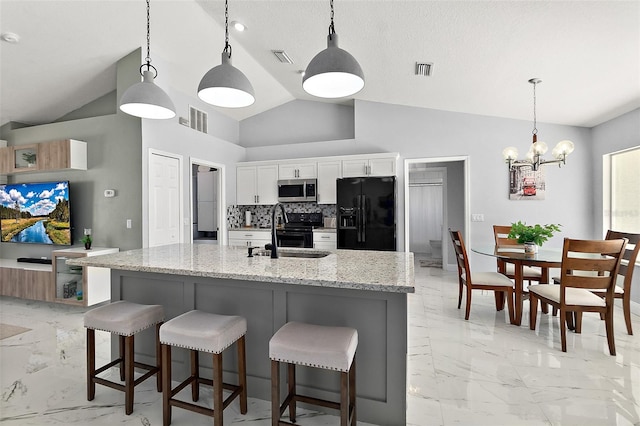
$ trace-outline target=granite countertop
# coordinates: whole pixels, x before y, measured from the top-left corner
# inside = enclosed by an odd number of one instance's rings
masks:
[[[205,244],[175,244],[163,246],[126,251],[115,254],[67,260],[68,265],[104,267],[113,269],[192,276],[268,282],[363,290],[404,293],[414,293],[414,263],[413,254],[409,252],[402,252],[351,250],[333,250],[324,258],[310,258],[282,257],[275,259],[265,256],[247,257],[247,247],[234,247]],[[317,252],[322,250],[306,249],[279,248],[279,252]]]

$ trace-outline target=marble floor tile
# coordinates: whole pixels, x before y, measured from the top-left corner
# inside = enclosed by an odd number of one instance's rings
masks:
[[[616,305],[615,320],[616,356],[609,356],[603,322],[595,315],[584,315],[582,334],[568,333],[568,353],[560,351],[559,318],[537,312],[538,323],[535,331],[529,330],[529,305],[525,300],[522,327],[510,325],[506,311],[496,313],[493,294],[489,292],[474,292],[470,320],[465,322],[463,309],[457,309],[458,287],[456,274],[439,269],[422,267],[416,262],[416,293],[409,295],[409,342],[407,350],[407,426],[489,425],[640,425],[640,337],[627,335],[620,305]],[[134,414],[124,415],[124,396],[119,392],[97,385],[95,401],[87,402],[85,391],[85,331],[81,320],[87,309],[69,306],[0,297],[0,322],[32,330],[0,340],[0,422],[4,425],[82,425],[101,426],[122,425],[153,426],[162,424],[161,398],[152,380],[136,387]],[[236,401],[225,412],[225,425],[270,426],[270,403],[250,398],[248,414],[241,415]],[[298,423],[304,426],[338,425],[336,416],[301,410]],[[174,408],[172,425],[212,425],[211,418]],[[108,333],[97,333],[97,364],[107,363],[110,354]],[[640,316],[633,314],[633,325],[640,333]],[[210,391],[203,387],[202,400],[209,401]]]

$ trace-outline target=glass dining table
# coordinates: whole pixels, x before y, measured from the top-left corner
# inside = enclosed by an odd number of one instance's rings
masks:
[[[539,247],[538,253],[533,254],[525,253],[524,248],[516,247],[498,247],[494,245],[479,245],[471,248],[472,252],[493,257],[514,265],[515,273],[514,281],[515,281],[514,301],[515,311],[515,324],[520,325],[522,320],[523,302],[524,287],[523,278],[523,266],[540,267],[542,272],[541,283],[549,283],[549,268],[560,268],[562,259],[562,249],[548,248]]]

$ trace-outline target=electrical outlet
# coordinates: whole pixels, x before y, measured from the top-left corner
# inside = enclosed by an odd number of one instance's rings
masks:
[[[132,221],[131,219],[127,219],[126,222],[126,227],[127,229],[131,229],[132,227]]]
[[[472,214],[472,222],[484,222],[484,214]]]

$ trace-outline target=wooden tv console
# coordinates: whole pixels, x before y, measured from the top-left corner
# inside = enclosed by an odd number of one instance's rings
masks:
[[[106,268],[87,267],[79,268],[68,268],[65,263],[68,258],[88,257],[119,252],[119,248],[104,248],[96,247],[86,251],[83,247],[72,247],[52,251],[52,264],[44,264],[20,262],[10,259],[0,259],[0,295],[15,297],[26,299],[71,304],[81,306],[88,306],[110,300],[110,269]],[[82,294],[81,300],[77,296],[69,297],[63,293],[63,287],[67,281],[73,281]]]

